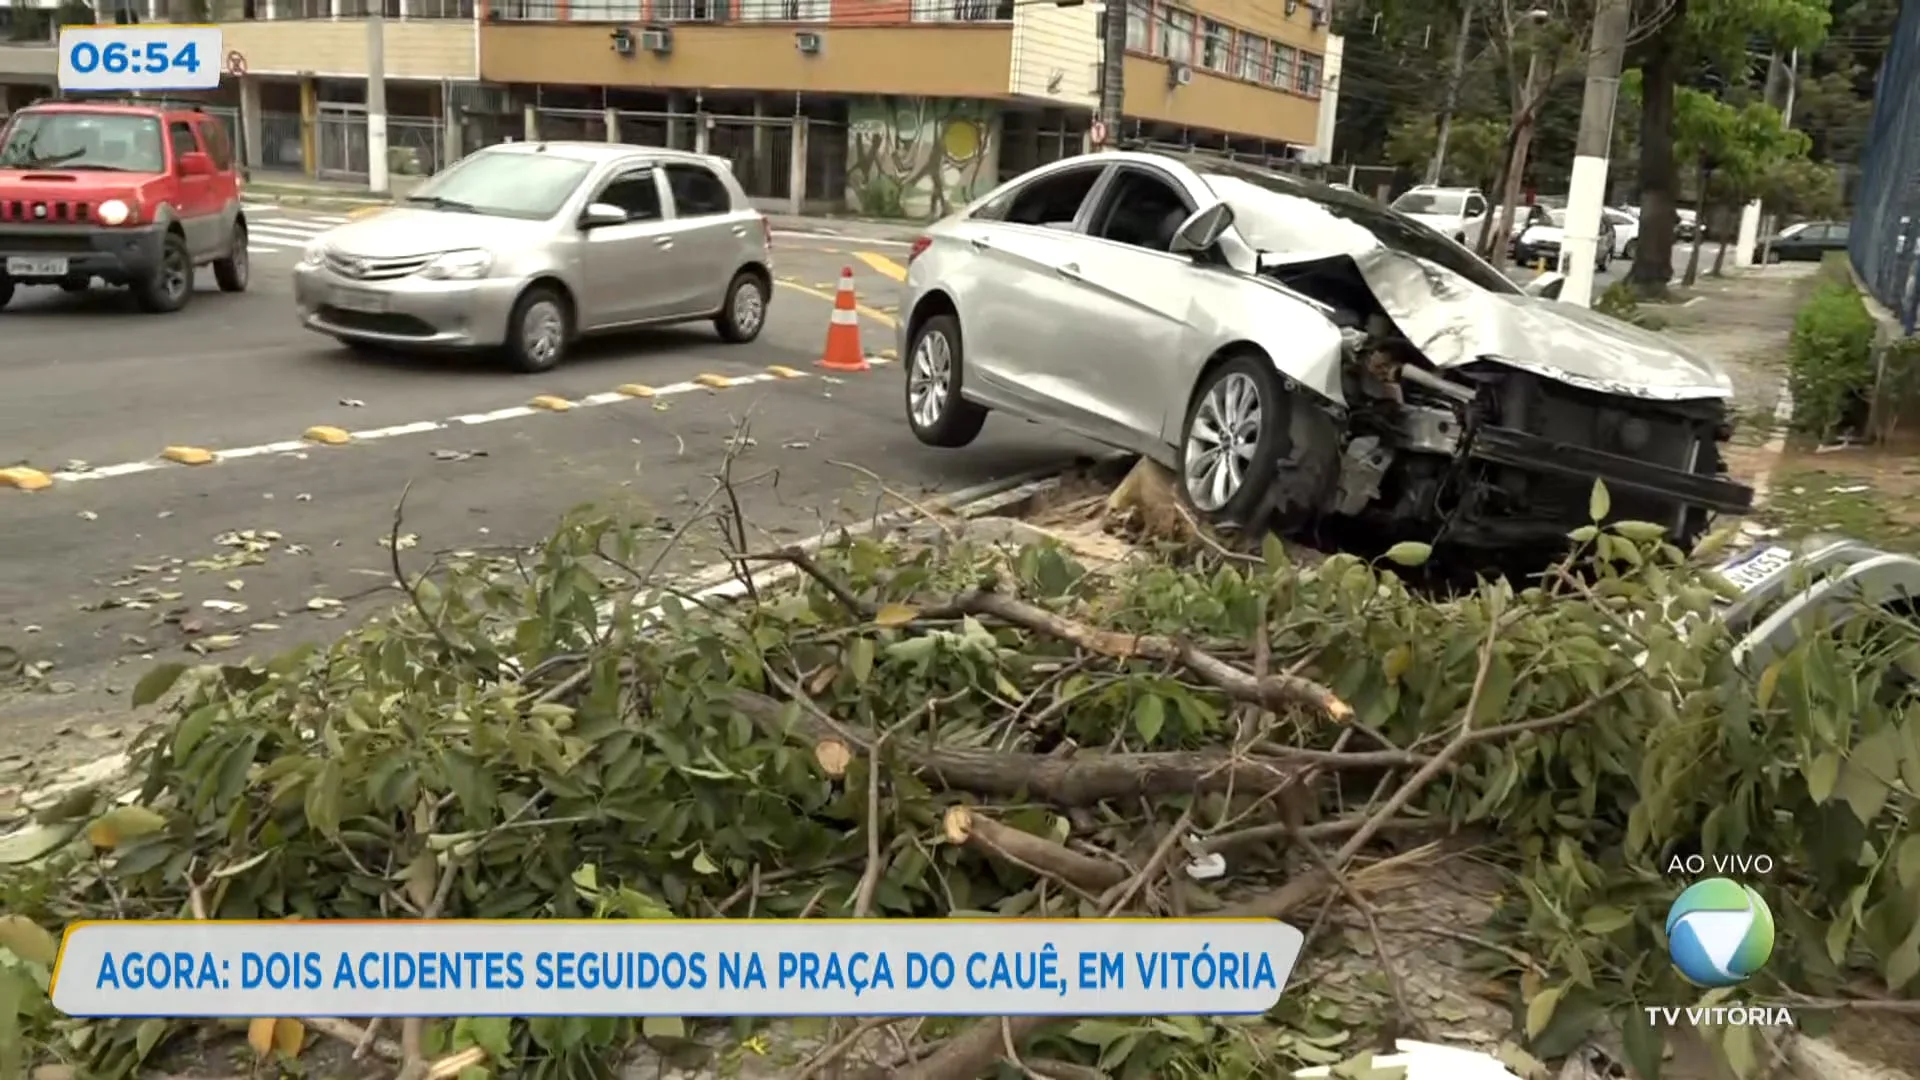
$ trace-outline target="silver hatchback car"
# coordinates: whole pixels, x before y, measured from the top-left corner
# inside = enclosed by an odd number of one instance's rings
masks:
[[[500,349],[519,371],[538,372],[555,367],[580,335],[642,326],[712,319],[724,340],[742,344],[759,336],[772,294],[770,224],[755,210],[723,159],[679,151],[593,142],[503,144],[478,151],[433,177],[394,208],[332,229],[311,242],[294,274],[294,292],[301,324],[358,349]]]

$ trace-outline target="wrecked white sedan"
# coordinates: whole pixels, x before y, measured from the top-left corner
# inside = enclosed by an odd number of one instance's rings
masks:
[[[1000,410],[1147,456],[1175,470],[1194,509],[1218,522],[1299,533],[1355,525],[1368,540],[1412,539],[1497,551],[1561,544],[1568,529],[1585,523],[1594,479],[1608,484],[1614,516],[1664,523],[1684,545],[1716,513],[1746,512],[1752,492],[1725,478],[1719,446],[1730,434],[1727,376],[1655,334],[1575,306],[1534,297],[1447,237],[1362,197],[1262,170],[1214,160],[1122,152],[1081,156],[1032,170],[932,228],[912,245],[900,333],[908,421],[922,443],[959,448],[976,438],[989,411]]]

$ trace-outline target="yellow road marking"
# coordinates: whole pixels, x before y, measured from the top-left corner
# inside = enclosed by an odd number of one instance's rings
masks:
[[[805,376],[805,373],[793,368],[782,365],[772,365],[767,368],[768,372],[779,378],[786,379],[800,378]]]
[[[879,309],[864,305],[855,305],[858,313],[890,327],[895,327],[899,324],[895,316]],[[778,285],[833,303],[836,298],[834,293],[811,287],[796,282],[780,281]]]
[[[700,385],[716,389],[724,389],[732,386],[734,382],[731,378],[715,374],[699,374],[692,381]]]
[[[639,397],[643,398],[655,396],[656,391],[653,387],[642,384],[630,383],[616,387],[616,392],[631,397]]]
[[[552,395],[539,395],[527,402],[530,407],[559,412],[573,409],[573,403],[567,399]]]
[[[865,251],[853,251],[852,255],[875,271],[896,281],[903,282],[907,279],[907,268],[882,254]]]
[[[349,211],[347,216],[349,220],[358,220],[381,212],[388,208],[383,206],[366,206]]]
[[[22,466],[0,469],[0,487],[8,487],[25,491],[37,491],[52,485],[52,480],[47,474],[31,468]]]
[[[212,452],[203,448],[187,446],[169,446],[162,451],[161,458],[183,465],[201,465],[211,463],[214,459]]]

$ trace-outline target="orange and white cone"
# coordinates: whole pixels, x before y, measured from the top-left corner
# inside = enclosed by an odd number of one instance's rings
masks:
[[[852,267],[845,267],[841,275],[820,366],[827,370],[861,372],[871,370],[862,345]]]

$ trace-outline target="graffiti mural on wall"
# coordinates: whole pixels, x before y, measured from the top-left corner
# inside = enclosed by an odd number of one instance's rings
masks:
[[[855,100],[849,113],[848,209],[867,215],[927,219],[941,217],[993,187],[997,179],[995,117],[991,103],[962,99],[887,97]]]

